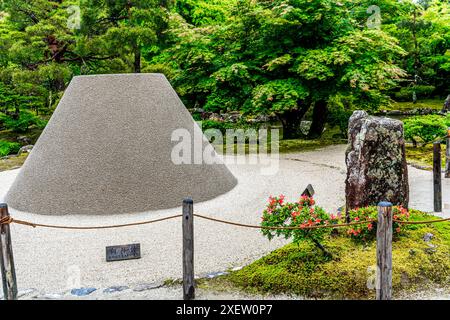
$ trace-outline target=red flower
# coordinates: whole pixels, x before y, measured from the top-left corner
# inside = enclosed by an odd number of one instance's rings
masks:
[[[369,231],[373,229],[373,227],[372,223],[369,223],[367,227]]]
[[[359,221],[359,217],[355,217],[354,219],[355,221]]]

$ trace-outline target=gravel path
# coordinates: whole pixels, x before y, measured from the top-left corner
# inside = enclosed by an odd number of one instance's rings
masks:
[[[59,230],[12,225],[12,238],[19,289],[25,292],[31,288],[38,288],[38,293],[61,294],[73,288],[92,287],[101,290],[114,286],[141,287],[145,284],[158,284],[169,278],[181,278],[181,225],[179,220],[171,220],[155,224],[119,229],[87,231]],[[288,200],[295,200],[309,182],[315,187],[317,203],[332,212],[344,204],[345,165],[344,160],[345,145],[338,145],[310,152],[282,155],[278,174],[271,176],[263,176],[258,165],[242,164],[230,164],[229,168],[240,182],[233,190],[210,201],[194,204],[194,211],[209,216],[250,224],[259,224],[260,216],[269,195],[285,194]],[[256,230],[240,228],[197,219],[195,223],[195,259],[197,276],[204,276],[210,273],[244,265],[283,245],[285,241],[277,239],[270,242]],[[162,217],[180,212],[180,209],[135,214],[128,216],[120,215],[106,216],[43,216],[10,210],[15,218],[41,223],[68,225],[102,225],[133,222]],[[412,207],[429,211],[432,204],[431,191],[431,173],[409,167]],[[105,246],[141,242],[142,259],[107,263],[105,259]],[[0,199],[1,201],[20,169],[0,172]],[[160,298],[177,298],[181,293],[166,288],[159,290]],[[450,179],[446,179],[443,184],[445,199],[450,204],[450,195],[446,190],[450,189]]]

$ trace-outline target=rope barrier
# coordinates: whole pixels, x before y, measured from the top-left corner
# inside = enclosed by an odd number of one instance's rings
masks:
[[[4,217],[0,219],[0,225],[16,223],[22,225],[29,226],[34,228],[39,227],[59,229],[85,230],[108,229],[142,225],[154,223],[168,220],[183,217],[180,213],[179,215],[174,215],[163,218],[139,222],[124,224],[101,226],[68,226],[45,224],[35,223],[27,221],[15,219],[9,216]],[[361,221],[346,223],[309,226],[296,226],[276,227],[255,225],[239,223],[206,216],[198,214],[194,214],[194,216],[205,220],[217,222],[224,224],[257,229],[280,230],[301,230],[327,228],[337,228],[363,224],[375,222],[378,220],[372,219]],[[410,221],[392,220],[395,222],[402,224],[429,224],[450,221],[450,218],[443,218],[443,219],[419,221]]]
[[[276,227],[264,226],[244,224],[235,222],[228,221],[210,217],[197,214],[194,214],[194,217],[202,218],[203,219],[217,222],[225,224],[238,226],[243,227],[259,229],[282,230],[298,230],[326,228],[335,228],[361,224],[370,223],[376,221],[372,219],[370,220],[361,221],[349,223],[339,224],[320,225],[303,227],[298,226],[292,227]]]
[[[436,223],[441,222],[450,221],[450,218],[442,218],[444,219],[431,220],[413,221],[409,221],[393,220],[393,222],[395,222],[403,224],[425,224]]]
[[[168,217],[158,219],[132,223],[124,224],[113,225],[103,226],[67,226],[44,224],[34,223],[32,222],[15,219],[11,217],[6,217],[0,219],[0,225],[14,223],[33,227],[34,228],[39,227],[59,229],[87,230],[100,229],[106,229],[126,227],[133,226],[148,224],[159,222],[176,218],[179,218],[183,215],[179,214],[179,215],[168,216]]]

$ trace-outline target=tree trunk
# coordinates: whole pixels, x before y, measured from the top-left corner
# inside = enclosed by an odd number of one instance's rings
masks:
[[[136,46],[134,52],[134,72],[137,73],[141,73],[141,50],[139,46]]]
[[[303,108],[299,110],[293,110],[287,111],[282,114],[276,114],[282,123],[283,127],[283,139],[293,139],[301,137],[303,134],[300,129],[300,125],[303,118],[309,107],[309,106]]]
[[[313,242],[324,254],[326,256],[329,258],[333,258],[333,255],[327,250],[326,249],[320,242],[313,238],[312,240]]]
[[[323,100],[318,100],[320,101],[315,102],[313,112],[313,117],[311,126],[308,134],[308,138],[312,139],[317,138],[321,136],[326,122],[327,116],[327,102]]]

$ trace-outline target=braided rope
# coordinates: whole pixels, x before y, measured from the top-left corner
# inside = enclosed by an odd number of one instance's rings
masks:
[[[321,225],[301,227],[302,226],[282,227],[276,227],[264,226],[244,224],[235,222],[228,221],[197,214],[194,214],[194,216],[203,219],[221,223],[231,225],[243,227],[259,229],[282,230],[298,230],[327,228],[334,228],[343,227],[362,224],[369,223],[376,221],[372,219],[370,220],[361,221],[349,223],[337,224]]]
[[[126,227],[149,224],[174,219],[183,216],[180,214],[157,219],[139,222],[124,224],[101,226],[68,226],[45,224],[35,223],[18,219],[14,219],[10,216],[5,216],[0,219],[0,225],[12,224],[13,223],[32,227],[34,228],[39,227],[61,229],[84,230],[107,229]],[[332,228],[346,227],[356,225],[371,223],[377,221],[376,219],[372,219],[348,223],[335,224],[308,226],[303,227],[301,226],[294,226],[278,227],[254,225],[246,224],[224,220],[199,214],[194,214],[194,216],[202,219],[220,223],[242,227],[258,229],[279,230],[305,230],[309,229]],[[417,221],[410,221],[392,220],[395,222],[402,224],[429,224],[450,221],[450,218],[442,218],[444,219]]]
[[[19,220],[8,216],[0,219],[0,225],[14,223],[33,227],[34,228],[39,227],[61,229],[84,230],[104,229],[108,229],[125,227],[141,225],[149,224],[163,221],[181,217],[183,215],[179,214],[180,215],[174,215],[163,218],[158,219],[132,223],[102,226],[68,226],[45,224],[35,223],[27,221]]]

